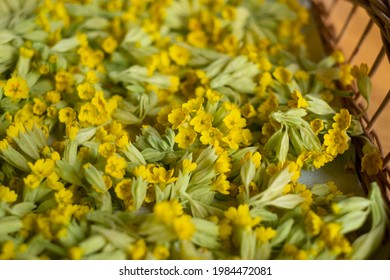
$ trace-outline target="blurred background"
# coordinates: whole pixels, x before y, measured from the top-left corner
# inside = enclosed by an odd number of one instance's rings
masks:
[[[369,17],[363,8],[358,8],[356,11],[338,44],[338,48],[342,50],[347,60],[352,53],[369,21]],[[372,77],[373,87],[370,106],[368,112],[369,117],[371,118],[390,88],[390,69],[389,60],[385,57],[381,63],[375,75]],[[351,62],[352,65],[359,64],[364,62],[371,66],[375,60],[381,48],[382,44],[379,28],[374,24],[354,59]],[[330,21],[334,25],[337,35],[343,27],[354,6],[347,0],[322,0],[327,8],[331,8]],[[390,150],[390,106],[387,106],[384,112],[376,124],[374,129],[378,133],[383,150],[385,156]]]

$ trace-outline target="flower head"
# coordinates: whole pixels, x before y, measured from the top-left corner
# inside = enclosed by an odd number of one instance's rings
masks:
[[[27,84],[26,80],[20,77],[13,77],[8,80],[7,81],[4,87],[4,95],[11,98],[16,99],[25,99],[29,97],[29,88]]]
[[[334,129],[329,130],[327,134],[324,137],[324,144],[326,147],[326,152],[332,155],[332,156],[336,156],[338,154],[343,154],[348,148],[348,144],[349,138],[345,131],[334,128]]]
[[[361,172],[365,172],[370,176],[378,174],[381,169],[382,169],[383,161],[381,156],[380,153],[376,152],[369,152],[364,155],[362,159]]]

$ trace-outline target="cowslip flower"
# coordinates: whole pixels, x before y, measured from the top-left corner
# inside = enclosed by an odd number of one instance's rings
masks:
[[[341,109],[339,114],[338,112],[333,118],[335,122],[332,125],[332,127],[340,130],[346,130],[350,127],[351,123],[352,117],[347,109]]]
[[[224,213],[225,217],[230,220],[232,221],[232,223],[245,229],[248,229],[253,227],[259,223],[260,223],[261,219],[260,217],[252,217],[249,212],[249,205],[245,204],[241,204],[237,208],[231,207],[226,211]]]
[[[187,65],[190,59],[191,55],[190,51],[189,51],[185,48],[178,45],[172,45],[169,49],[169,55],[172,60],[177,64],[183,66]]]
[[[179,129],[179,133],[177,134],[175,138],[175,142],[177,143],[180,148],[186,148],[193,144],[196,138],[197,134],[194,129],[184,127],[180,127]]]
[[[348,145],[349,137],[344,130],[334,129],[332,129],[327,132],[329,133],[324,136],[324,144],[326,148],[326,152],[332,155],[332,156],[336,156],[337,154],[341,154],[345,152],[348,148]]]
[[[29,97],[29,88],[27,84],[26,80],[20,77],[13,77],[8,80],[7,81],[4,87],[4,95],[11,98],[16,99],[25,99]]]
[[[365,154],[362,159],[361,168],[361,172],[365,172],[370,176],[378,174],[380,170],[381,170],[383,165],[383,161],[381,156],[380,153],[376,152],[371,152]]]

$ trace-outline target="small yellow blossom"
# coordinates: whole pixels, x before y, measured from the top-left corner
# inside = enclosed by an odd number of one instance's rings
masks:
[[[170,169],[168,172],[164,167],[153,167],[148,174],[148,179],[147,177],[148,182],[153,183],[159,183],[166,184],[174,182],[177,180],[177,177],[173,177],[174,169]]]
[[[133,260],[139,260],[143,259],[147,252],[147,248],[146,243],[144,239],[139,239],[139,240],[134,243],[136,244],[132,244],[129,249],[130,254]]]
[[[347,130],[350,126],[352,118],[352,117],[347,109],[341,109],[339,114],[338,112],[333,118],[335,122],[332,125],[333,128],[341,130]]]
[[[11,190],[8,187],[0,185],[0,201],[3,201],[8,203],[12,203],[16,201],[18,196],[17,195],[15,192],[16,191]]]
[[[38,98],[34,98],[33,101],[34,101],[33,110],[34,114],[39,115],[41,115],[46,111],[47,107],[46,103],[40,99]]]
[[[76,118],[76,113],[72,108],[68,107],[60,109],[60,110],[58,114],[59,121],[63,123],[68,124],[72,123]]]
[[[316,214],[312,211],[308,211],[306,214],[304,222],[305,222],[306,229],[310,235],[315,236],[319,234],[321,230],[323,223],[322,219]]]
[[[219,129],[213,127],[206,131],[202,131],[201,135],[200,140],[202,143],[202,144],[207,145],[209,144],[214,146],[218,146],[219,142],[220,141],[222,140],[222,136],[223,136]]]
[[[114,143],[106,142],[101,144],[100,143],[98,150],[99,154],[106,158],[110,157],[111,156],[115,153],[116,149],[116,148]]]
[[[324,124],[322,120],[320,119],[315,119],[310,122],[310,125],[315,134],[317,134],[321,132],[324,128]]]
[[[172,128],[175,129],[179,128],[186,120],[188,116],[188,112],[184,109],[180,108],[176,108],[178,109],[174,109],[168,116],[168,122],[172,124]]]
[[[29,97],[29,88],[27,84],[26,80],[20,77],[13,77],[8,80],[7,81],[4,87],[4,95],[11,98],[16,99],[25,99]]]
[[[223,120],[224,123],[228,129],[233,130],[240,129],[246,126],[246,120],[240,116],[242,115],[241,114],[239,110],[232,110]]]
[[[361,172],[365,172],[370,176],[378,174],[380,170],[382,170],[383,165],[383,161],[381,156],[380,153],[376,152],[371,152],[365,154],[362,159],[361,170]]]
[[[172,45],[169,49],[169,55],[172,60],[177,64],[183,66],[187,65],[189,61],[191,54],[187,49],[178,45]]]
[[[190,160],[186,159],[182,161],[183,169],[183,173],[186,174],[191,172],[195,170],[197,166],[198,165]]]
[[[193,144],[196,138],[197,134],[193,129],[184,127],[180,127],[179,129],[179,133],[177,134],[175,138],[175,142],[179,144],[177,145],[181,148],[186,148]]]
[[[324,136],[324,144],[326,147],[326,152],[333,156],[335,156],[338,154],[342,154],[347,150],[349,146],[348,145],[349,138],[345,131],[343,130],[336,129],[332,129],[327,132],[329,133]]]
[[[223,174],[220,174],[212,184],[212,189],[221,193],[224,194],[229,195],[230,183],[227,179],[227,176]]]
[[[107,162],[105,166],[105,172],[109,175],[113,177],[118,179],[122,179],[124,177],[127,165],[125,159],[121,157],[115,155],[111,155],[107,160]]]
[[[257,239],[262,243],[266,243],[267,242],[271,239],[276,235],[276,231],[272,228],[270,227],[266,227],[260,226],[262,227],[257,227],[255,230]]]
[[[70,258],[70,259],[75,260],[79,260],[83,257],[84,251],[81,247],[71,247],[68,251]]]
[[[187,36],[187,40],[189,44],[195,47],[200,48],[204,48],[207,46],[208,40],[207,36],[206,35],[203,31],[199,30],[200,31],[196,31],[190,32]]]
[[[102,47],[105,52],[109,54],[113,53],[116,49],[118,45],[118,42],[111,36],[109,36],[105,38],[102,43]]]
[[[156,245],[153,250],[153,254],[156,259],[159,260],[165,260],[169,258],[170,254],[169,250],[166,246],[162,245]]]
[[[293,99],[288,101],[288,106],[291,108],[303,108],[308,106],[309,105],[305,98],[302,95],[298,90],[294,90],[291,94],[292,98]]]
[[[272,73],[276,80],[283,84],[287,84],[291,82],[292,78],[292,76],[291,72],[287,69],[283,67],[279,66],[278,66]]]
[[[173,222],[174,218],[181,216],[183,213],[183,209],[181,203],[180,203],[176,200],[171,200],[169,201],[161,201],[156,203],[153,209],[154,216],[157,220],[162,222],[166,224],[170,224]]]
[[[183,215],[179,217],[178,217],[173,220],[173,228],[175,232],[180,240],[190,240],[195,232],[196,229],[194,224],[192,223],[191,218],[189,215]]]
[[[209,101],[209,102],[214,103],[218,102],[222,97],[222,96],[217,90],[209,89],[206,92],[206,96]]]
[[[230,220],[236,225],[242,227],[246,229],[251,228],[255,226],[259,223],[260,223],[261,219],[260,217],[256,217],[252,218],[249,212],[249,205],[245,204],[242,204],[237,207],[239,208],[230,207],[228,210],[224,212],[226,218]]]
[[[77,87],[77,92],[80,99],[85,100],[91,99],[95,94],[95,89],[91,83],[85,82],[86,83],[79,84]]]
[[[213,117],[210,113],[208,113],[203,110],[199,110],[196,115],[190,122],[190,124],[194,126],[194,130],[197,132],[201,133],[202,131],[206,131],[210,129],[212,125]]]
[[[69,190],[64,188],[62,188],[56,192],[54,196],[58,204],[60,204],[67,205],[72,203],[72,199],[73,195],[72,191]]]
[[[118,198],[122,200],[127,200],[131,198],[131,191],[132,181],[129,179],[125,179],[121,181],[115,186],[115,192]]]
[[[2,244],[0,256],[0,260],[7,260],[14,259],[16,255],[15,249],[16,249],[14,244],[13,241],[9,240]]]

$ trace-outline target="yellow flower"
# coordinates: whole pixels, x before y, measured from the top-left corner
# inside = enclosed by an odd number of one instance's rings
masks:
[[[295,260],[306,260],[308,257],[307,252],[306,252],[303,250],[299,250],[295,245],[291,244],[285,244],[283,248],[283,251],[285,255]]]
[[[174,169],[170,169],[168,172],[164,167],[153,167],[148,174],[148,179],[147,177],[148,182],[153,183],[159,183],[166,184],[174,182],[177,180],[177,177],[173,177]]]
[[[121,181],[115,186],[115,193],[118,198],[125,201],[131,199],[132,196],[131,191],[132,181],[129,179],[125,179]]]
[[[80,247],[77,246],[69,248],[68,253],[69,253],[70,259],[75,260],[79,260],[83,257],[84,253],[84,250]]]
[[[0,201],[3,201],[9,203],[15,202],[17,199],[17,195],[14,190],[10,190],[10,188],[2,185],[0,185]]]
[[[169,250],[166,246],[162,245],[156,245],[153,250],[153,254],[156,259],[159,260],[165,260],[169,258],[170,254]]]
[[[210,113],[208,113],[203,110],[199,110],[196,115],[190,122],[190,124],[194,126],[194,130],[199,133],[203,131],[206,131],[210,129],[212,125],[213,117]]]
[[[57,191],[54,195],[55,199],[56,200],[58,204],[68,205],[72,203],[73,199],[72,201],[73,193],[69,189],[61,188],[61,189]]]
[[[219,142],[222,138],[222,134],[219,130],[219,129],[213,127],[206,131],[202,131],[201,133],[200,142],[201,140],[202,144],[207,145],[209,144],[214,146],[218,146]]]
[[[185,103],[181,107],[191,113],[192,112],[196,112],[200,110],[204,101],[204,98],[199,96],[197,98],[193,98],[189,100]]]
[[[191,218],[189,215],[183,215],[179,217],[178,217],[173,220],[173,228],[175,232],[180,240],[190,240],[195,232],[196,229],[194,224],[192,223]]]
[[[292,75],[290,71],[284,67],[280,66],[276,67],[273,73],[272,73],[276,80],[280,82],[282,84],[286,84],[290,83],[292,79]]]
[[[340,66],[340,82],[345,86],[351,85],[354,78],[352,74],[351,75],[351,70],[352,66],[348,64],[344,64]]]
[[[105,172],[109,175],[113,177],[118,179],[122,179],[124,177],[126,169],[127,164],[124,158],[118,156],[112,155],[107,160],[107,162],[105,166]]]
[[[223,120],[223,121],[227,128],[231,130],[235,130],[240,129],[246,126],[246,119],[242,118],[239,110],[232,110]]]
[[[64,92],[63,91],[69,92],[73,91],[74,78],[72,74],[69,72],[61,70],[62,71],[58,71],[55,76],[55,87],[56,91]]]
[[[246,229],[251,228],[259,223],[260,223],[261,219],[260,217],[256,217],[252,218],[249,212],[249,206],[246,204],[242,204],[238,206],[238,208],[231,207],[226,211],[224,213],[225,217],[230,220],[236,225],[242,227]]]
[[[115,153],[116,149],[115,144],[109,142],[105,142],[105,143],[100,144],[98,150],[99,154],[106,158],[107,158]]]
[[[63,123],[68,124],[72,123],[76,118],[76,113],[71,107],[61,108],[58,114],[59,121]]]
[[[15,250],[15,246],[12,240],[6,240],[2,245],[0,256],[0,260],[9,260],[15,258],[16,254]]]
[[[231,160],[229,156],[228,152],[224,152],[222,153],[221,153],[216,161],[215,165],[215,169],[217,172],[222,174],[225,173],[229,172],[231,169]]]
[[[91,83],[85,82],[86,83],[79,84],[77,87],[77,92],[80,99],[85,100],[91,99],[95,94],[95,92],[96,92],[94,87]]]
[[[33,110],[34,114],[39,115],[41,115],[46,111],[47,107],[46,103],[40,99],[38,98],[34,98],[33,101],[34,101]]]
[[[172,128],[175,129],[179,128],[186,120],[188,116],[188,111],[184,109],[180,108],[179,108],[172,110],[172,111],[168,116],[168,121],[172,124]]]
[[[35,189],[40,185],[42,178],[34,174],[29,174],[28,176],[23,179],[24,184],[29,188],[31,189]]]
[[[169,225],[173,222],[174,218],[181,216],[183,213],[183,209],[181,203],[180,203],[176,200],[172,200],[168,201],[161,201],[156,203],[153,209],[153,212],[154,216],[157,220]]]
[[[323,226],[321,230],[321,236],[320,234],[321,239],[325,244],[335,255],[344,254],[349,254],[352,250],[352,248],[348,240],[341,234],[341,230],[342,228],[340,224],[334,223],[328,223]]]
[[[185,48],[178,45],[172,45],[169,49],[169,55],[172,60],[177,64],[183,66],[187,65],[190,59],[191,54],[190,51]]]
[[[185,160],[184,159],[182,163],[183,169],[183,174],[186,174],[191,172],[195,170],[197,166],[198,165],[190,160],[186,159]]]
[[[184,127],[180,127],[179,129],[179,133],[175,136],[175,142],[179,144],[177,145],[181,148],[186,148],[193,144],[196,138],[197,134],[193,129]]]
[[[291,94],[292,98],[293,99],[288,101],[288,106],[291,108],[303,108],[308,106],[309,105],[305,98],[302,95],[298,90],[294,90]]]
[[[4,87],[4,95],[11,98],[16,99],[27,99],[29,96],[29,88],[27,84],[26,80],[20,77],[13,77],[8,80],[7,81]]]
[[[214,190],[220,192],[220,193],[228,195],[229,193],[230,186],[230,182],[227,180],[227,176],[223,174],[220,174],[212,184],[212,190]]]
[[[221,99],[222,98],[222,94],[217,91],[212,89],[208,89],[206,92],[206,96],[210,103],[215,103]]]
[[[233,130],[228,133],[228,134],[223,137],[222,136],[222,141],[229,146],[230,149],[236,150],[239,148],[239,144],[241,141],[242,137],[240,132],[242,131],[238,130]]]
[[[361,172],[365,172],[370,176],[378,174],[381,169],[382,169],[383,165],[383,161],[381,156],[380,153],[376,152],[371,152],[365,154],[362,159]]]
[[[249,118],[255,117],[257,114],[255,108],[250,103],[246,103],[241,109],[241,113],[244,117],[248,119]]]
[[[39,159],[33,164],[29,162],[28,161],[28,165],[32,171],[32,172],[40,178],[45,178],[49,176],[54,171],[55,163],[52,159]]]
[[[319,168],[323,166],[327,163],[333,160],[333,156],[325,152],[317,152],[315,151],[311,153],[311,156],[313,160],[313,163],[314,167],[318,169]]]
[[[332,56],[332,57],[336,62],[342,64],[340,63],[344,63],[345,59],[343,52],[339,51],[341,50],[337,50],[333,52],[331,56]]]
[[[269,241],[271,239],[276,235],[276,231],[272,228],[270,227],[266,227],[260,226],[262,227],[257,227],[255,230],[257,239],[261,242],[259,243],[265,243]]]
[[[50,103],[53,104],[57,104],[61,99],[61,94],[59,92],[55,91],[48,91],[45,95],[45,100]]]
[[[314,119],[314,120],[310,122],[310,125],[313,131],[316,135],[324,129],[324,124],[322,120],[320,119]]]
[[[316,214],[312,211],[309,210],[306,214],[304,221],[307,232],[311,235],[314,236],[318,235],[321,231],[321,230],[323,223],[322,219]]]
[[[118,45],[118,43],[112,36],[108,36],[103,40],[102,45],[103,50],[107,53],[110,54],[114,52]]]
[[[349,137],[345,131],[343,130],[336,129],[332,129],[327,132],[329,133],[324,136],[324,144],[326,147],[326,152],[333,156],[344,153],[348,148],[348,145]]]
[[[136,241],[135,244],[132,244],[129,249],[129,252],[133,260],[139,260],[143,259],[147,252],[147,250],[148,250],[144,239],[140,239]]]
[[[195,31],[193,31],[188,34],[187,37],[187,42],[191,45],[198,48],[204,48],[207,46],[208,40],[207,36],[203,31],[199,30]]]
[[[332,124],[332,127],[341,130],[347,130],[350,126],[352,117],[347,109],[341,109],[339,114],[338,112],[333,118],[335,122],[335,123]]]

